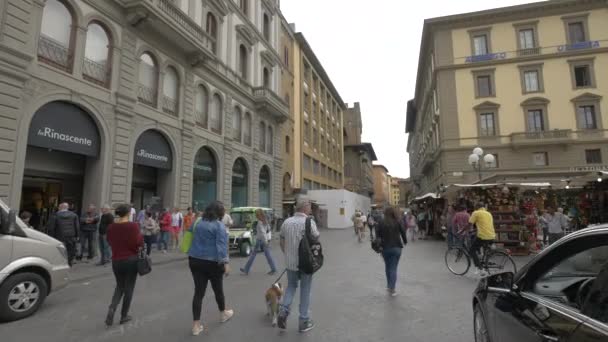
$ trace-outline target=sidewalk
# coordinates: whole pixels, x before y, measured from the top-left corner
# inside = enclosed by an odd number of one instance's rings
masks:
[[[93,279],[112,275],[112,269],[111,262],[103,266],[99,266],[95,265],[99,262],[99,256],[97,256],[88,263],[84,262],[84,260],[79,262],[75,261],[74,264],[69,273],[70,282],[85,282]],[[166,255],[153,248],[151,255],[152,263],[152,268],[156,265],[160,265],[187,260],[187,255],[182,253],[178,250],[174,251],[169,251]]]

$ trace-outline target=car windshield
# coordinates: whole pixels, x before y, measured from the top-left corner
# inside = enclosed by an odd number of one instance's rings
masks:
[[[234,222],[232,228],[242,228],[246,227],[249,223],[253,222],[254,218],[254,213],[252,212],[232,212],[231,216]]]

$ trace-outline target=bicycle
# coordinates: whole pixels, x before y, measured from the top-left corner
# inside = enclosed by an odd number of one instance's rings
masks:
[[[510,255],[509,251],[495,247],[494,243],[489,244],[484,244],[481,249],[481,255],[478,254],[481,268],[489,274],[493,274],[510,271],[516,274],[517,268],[515,263]],[[445,254],[445,264],[449,271],[456,275],[463,275],[467,273],[471,267],[470,244],[470,239],[464,238],[464,246],[454,245],[448,248]]]

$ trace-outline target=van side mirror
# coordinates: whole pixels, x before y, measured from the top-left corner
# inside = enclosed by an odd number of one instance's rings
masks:
[[[15,230],[17,213],[13,210],[10,210],[8,213],[2,210],[1,212],[0,223],[0,233],[8,235],[8,234],[12,234]]]

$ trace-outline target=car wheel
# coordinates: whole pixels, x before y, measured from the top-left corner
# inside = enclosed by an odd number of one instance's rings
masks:
[[[474,330],[475,342],[490,342],[488,328],[484,316],[478,303],[474,309]]]
[[[40,275],[33,273],[18,273],[8,278],[0,288],[0,321],[12,321],[24,318],[29,316],[36,312],[46,297],[48,292],[48,288],[45,280]]]
[[[240,255],[244,257],[248,257],[251,253],[251,246],[250,242],[246,241],[245,241],[241,243],[240,248]]]

